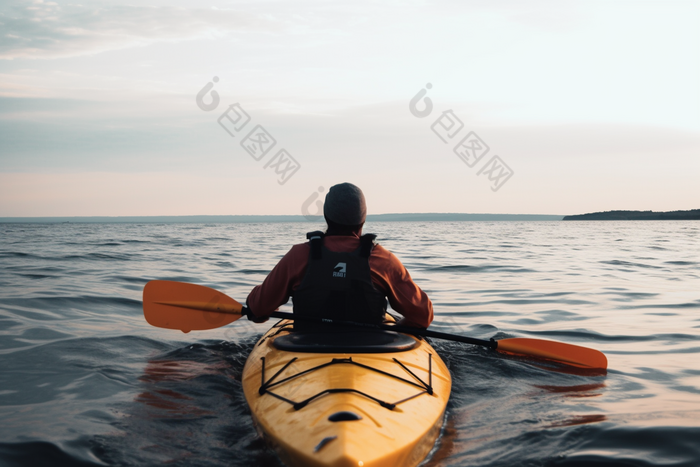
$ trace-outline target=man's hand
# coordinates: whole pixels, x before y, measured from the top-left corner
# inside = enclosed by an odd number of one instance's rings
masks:
[[[263,323],[267,321],[268,321],[269,317],[256,317],[247,306],[243,306],[242,310],[242,314],[246,316],[248,320],[249,320],[255,323]]]

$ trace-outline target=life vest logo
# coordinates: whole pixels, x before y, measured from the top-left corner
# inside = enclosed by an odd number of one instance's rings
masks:
[[[346,267],[347,267],[345,262],[340,262],[334,267],[333,276],[334,277],[343,277],[343,279],[346,275]]]

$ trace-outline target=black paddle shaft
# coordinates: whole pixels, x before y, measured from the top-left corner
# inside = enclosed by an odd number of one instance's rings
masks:
[[[405,326],[381,324],[363,323],[323,318],[300,317],[292,313],[272,312],[271,317],[290,320],[302,320],[307,322],[311,322],[341,326],[349,326],[370,329],[392,331],[416,336],[429,337],[459,342],[486,347],[493,350],[497,349],[498,343],[494,340],[485,340],[452,334],[445,333],[419,328]]]

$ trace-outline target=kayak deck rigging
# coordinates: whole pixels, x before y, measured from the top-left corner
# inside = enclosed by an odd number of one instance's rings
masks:
[[[274,380],[295,361],[297,357],[291,359],[267,381],[265,381],[265,357],[261,357],[261,385],[258,391],[260,395],[268,394],[292,405],[295,411],[303,408],[316,399],[326,394],[347,393],[353,393],[361,395],[376,402],[383,407],[392,410],[399,404],[425,394],[433,395],[432,378],[432,354],[428,353],[428,383],[425,382],[396,358],[391,359],[419,382],[412,381],[402,377],[352,360],[352,357],[342,358],[333,358],[328,362],[299,372],[277,381]],[[295,402],[271,391],[270,388],[315,371],[337,364],[346,364],[355,365],[364,369],[397,379],[406,383],[422,389],[421,392],[392,403],[384,401],[357,389],[349,388],[328,388],[300,402]]]

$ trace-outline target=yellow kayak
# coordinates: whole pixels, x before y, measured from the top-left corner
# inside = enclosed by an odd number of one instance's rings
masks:
[[[384,331],[354,331],[345,333],[307,334],[292,332],[292,322],[284,320],[276,324],[261,338],[247,360],[242,377],[245,396],[258,429],[287,465],[308,467],[323,466],[343,467],[414,466],[421,462],[431,450],[440,431],[451,389],[451,376],[445,364],[425,340],[407,335]]]

